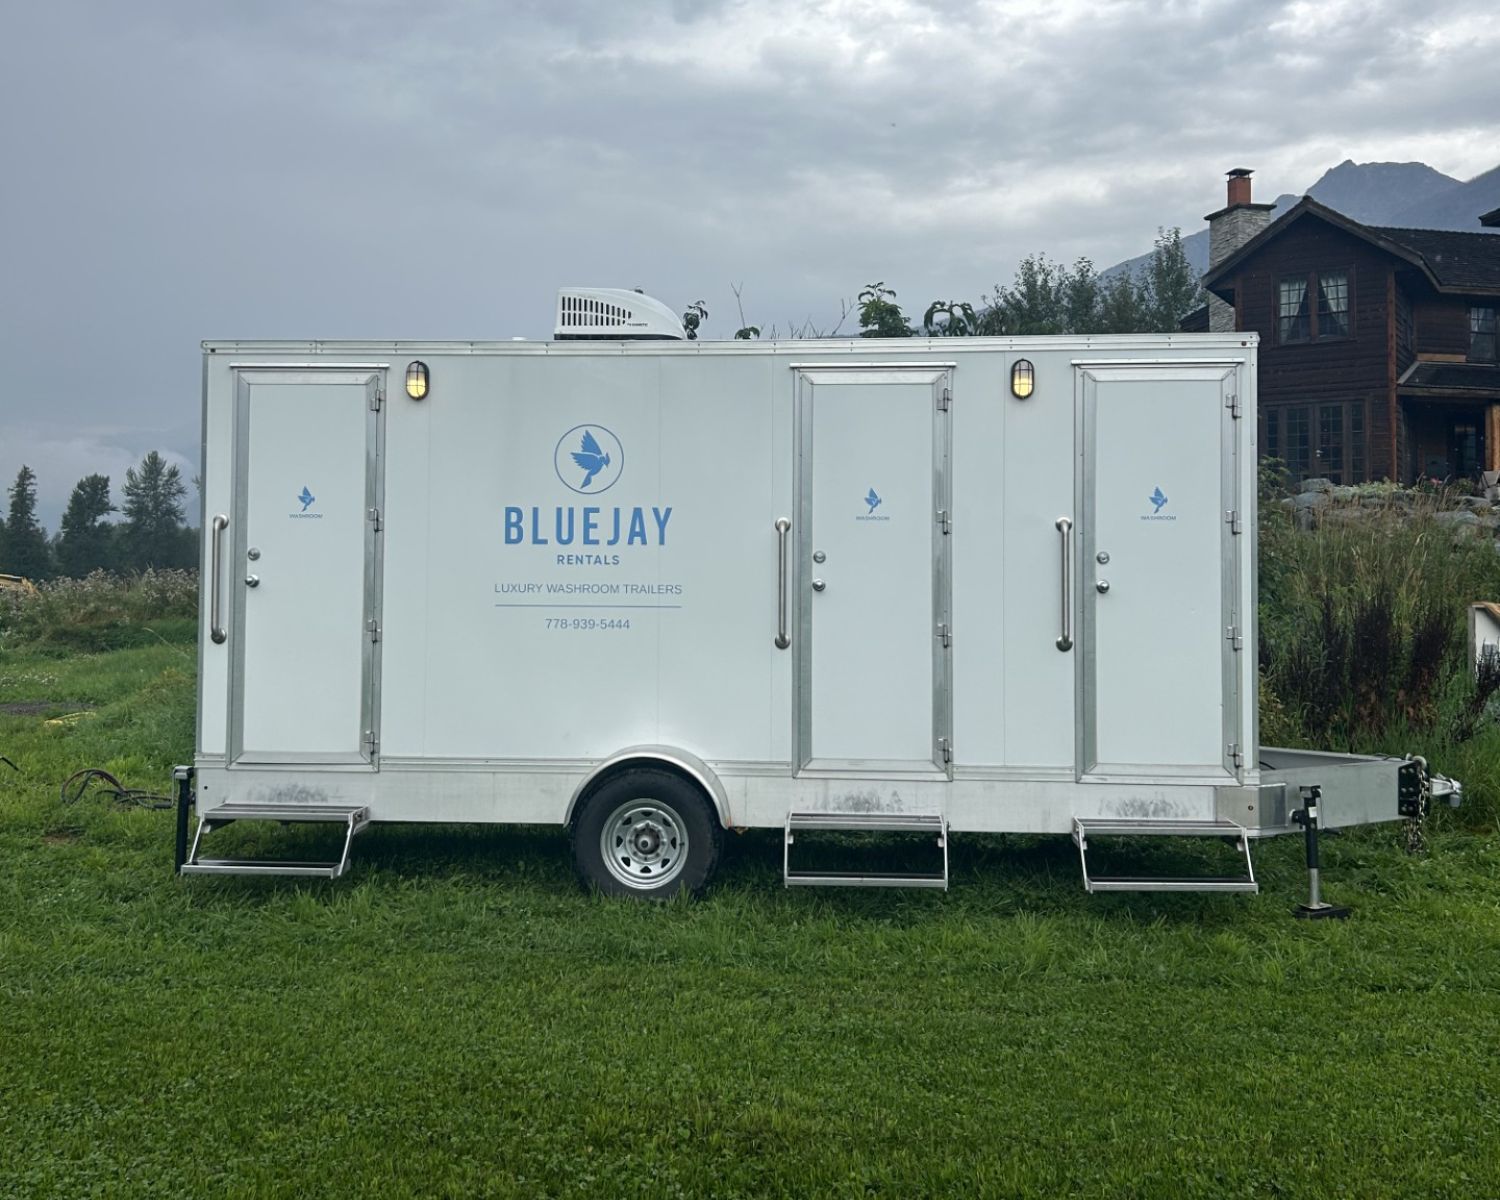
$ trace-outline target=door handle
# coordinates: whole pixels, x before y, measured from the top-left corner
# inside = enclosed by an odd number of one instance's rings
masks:
[[[1067,517],[1059,517],[1054,524],[1060,535],[1061,573],[1061,633],[1055,643],[1058,650],[1064,652],[1070,651],[1074,644],[1072,633],[1072,535],[1073,521]]]
[[[787,649],[791,643],[787,628],[787,591],[788,535],[791,525],[789,518],[781,517],[776,520],[775,526],[778,536],[777,634],[774,643],[778,649]]]
[[[222,535],[229,522],[228,515],[218,514],[212,518],[210,540],[210,610],[211,626],[210,635],[213,643],[220,644],[226,642],[227,634],[222,624],[221,609],[221,581]]]

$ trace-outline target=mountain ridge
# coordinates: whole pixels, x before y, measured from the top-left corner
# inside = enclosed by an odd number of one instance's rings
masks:
[[[1500,164],[1464,182],[1419,162],[1400,163],[1386,162],[1357,163],[1347,159],[1324,172],[1304,193],[1362,224],[1391,227],[1450,230],[1479,233],[1500,232],[1479,226],[1478,215],[1500,206]],[[1209,239],[1206,223],[1182,234],[1183,249],[1192,267],[1200,275],[1207,271]],[[1105,268],[1100,276],[1113,277],[1126,270],[1138,275],[1150,261],[1150,252]],[[1287,193],[1277,197],[1271,218],[1274,222],[1298,202],[1303,196]]]

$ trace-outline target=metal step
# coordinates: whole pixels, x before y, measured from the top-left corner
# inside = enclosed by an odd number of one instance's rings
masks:
[[[370,824],[370,812],[368,806],[298,805],[260,805],[244,803],[223,805],[200,814],[191,852],[179,870],[181,874],[267,875],[337,879],[347,870],[353,838]],[[279,860],[201,859],[198,852],[204,837],[214,830],[237,821],[274,821],[285,824],[300,823],[343,823],[346,828],[342,851],[338,861],[325,863]]]
[[[845,886],[907,888],[938,888],[946,890],[948,883],[946,876],[939,874],[902,874],[896,873],[871,875],[858,872],[791,872],[785,875],[785,886]]]
[[[1096,892],[1258,892],[1258,884],[1252,879],[1245,877],[1178,877],[1094,876],[1089,879],[1088,891]]]
[[[947,820],[940,814],[912,814],[809,811],[787,813],[784,834],[783,878],[785,886],[828,886],[947,889],[949,882]],[[790,860],[795,831],[867,832],[872,833],[924,833],[933,836],[942,855],[940,871],[871,873],[859,871],[793,870]]]
[[[1256,893],[1259,889],[1253,873],[1249,838],[1244,827],[1225,821],[1189,821],[1074,818],[1072,839],[1078,847],[1085,889],[1089,892],[1231,892]],[[1090,874],[1087,853],[1089,836],[1126,837],[1146,836],[1209,837],[1232,839],[1244,862],[1244,876],[1213,876],[1191,877],[1159,876],[1094,876]]]

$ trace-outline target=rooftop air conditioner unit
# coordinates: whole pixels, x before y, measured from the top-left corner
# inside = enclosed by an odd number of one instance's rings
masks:
[[[681,319],[666,305],[639,292],[624,289],[565,287],[559,289],[554,338],[561,340],[685,340],[685,334]]]

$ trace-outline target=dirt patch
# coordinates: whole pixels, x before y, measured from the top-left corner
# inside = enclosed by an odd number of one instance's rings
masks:
[[[83,829],[74,827],[56,827],[43,834],[43,843],[51,846],[66,845],[76,842],[82,835]]]
[[[36,716],[54,713],[68,713],[94,710],[98,706],[87,702],[71,700],[51,700],[47,701],[24,701],[0,703],[0,715],[19,716]]]

